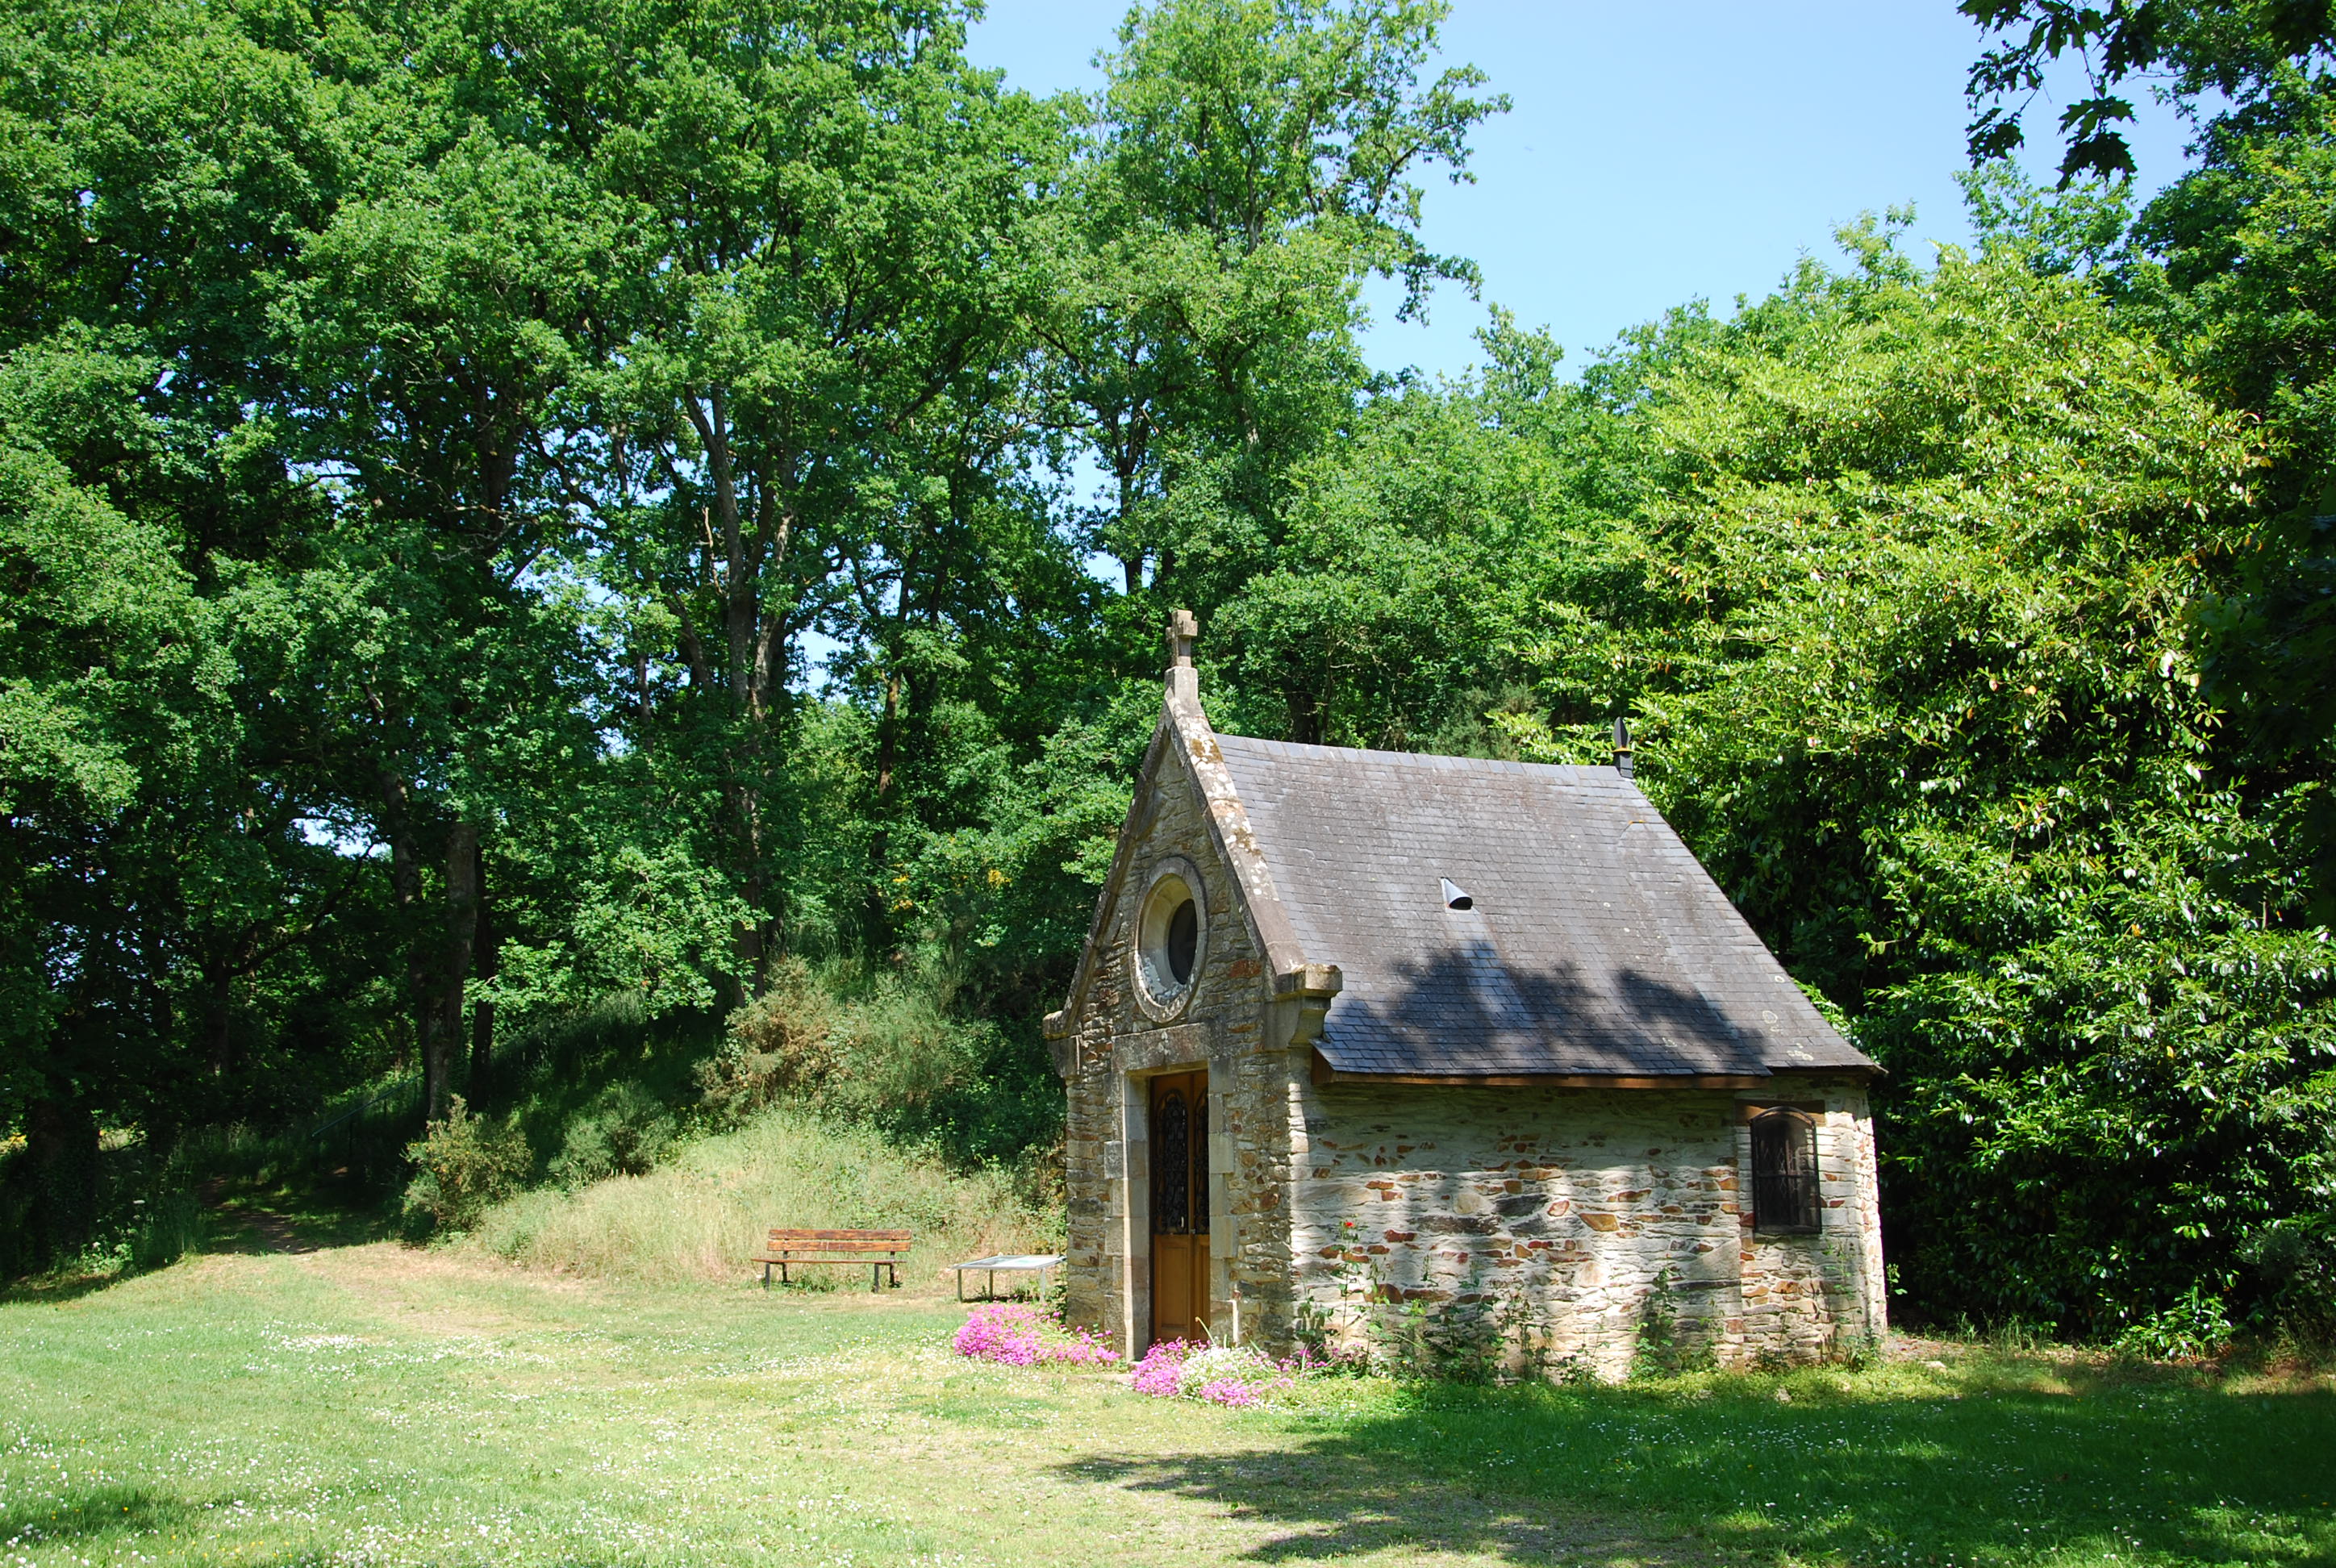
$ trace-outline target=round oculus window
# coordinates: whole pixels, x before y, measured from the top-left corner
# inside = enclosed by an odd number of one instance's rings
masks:
[[[1159,1008],[1179,1008],[1189,994],[1201,963],[1203,918],[1194,880],[1180,870],[1168,870],[1156,876],[1146,894],[1139,923],[1137,965],[1140,981],[1148,999]]]
[[[1169,918],[1165,936],[1164,951],[1167,967],[1174,981],[1181,986],[1190,984],[1197,953],[1198,933],[1197,906],[1189,896],[1177,903]]]

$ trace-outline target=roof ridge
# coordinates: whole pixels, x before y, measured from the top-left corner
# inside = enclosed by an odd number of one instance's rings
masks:
[[[1215,736],[1221,746],[1228,742],[1296,753],[1340,756],[1411,765],[1439,763],[1459,765],[1465,768],[1575,774],[1610,774],[1619,783],[1627,782],[1610,764],[1551,763],[1465,756],[1454,754],[1387,750],[1376,748],[1336,746],[1219,733]]]

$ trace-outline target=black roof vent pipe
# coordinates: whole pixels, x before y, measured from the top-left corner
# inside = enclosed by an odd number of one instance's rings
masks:
[[[1630,736],[1627,721],[1624,717],[1616,716],[1613,726],[1613,743],[1616,772],[1624,779],[1632,779],[1634,773]]]

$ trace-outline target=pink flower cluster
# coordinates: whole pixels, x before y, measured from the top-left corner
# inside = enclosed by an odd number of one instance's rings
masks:
[[[1181,1377],[1183,1362],[1192,1348],[1183,1340],[1161,1340],[1153,1343],[1130,1375],[1130,1386],[1134,1391],[1154,1397],[1173,1397],[1181,1392]]]
[[[1227,1378],[1220,1378],[1203,1384],[1197,1391],[1197,1397],[1203,1400],[1231,1407],[1252,1407],[1263,1403],[1262,1398],[1259,1392],[1240,1381]]]
[[[1250,1347],[1196,1346],[1181,1341],[1155,1342],[1130,1374],[1130,1387],[1136,1392],[1160,1398],[1187,1397],[1237,1408],[1259,1407],[1270,1396],[1289,1390],[1315,1368],[1304,1355],[1280,1361]]]
[[[1115,1362],[1118,1358],[1098,1334],[1086,1330],[1066,1330],[1054,1315],[1017,1302],[978,1306],[954,1336],[952,1348],[959,1356],[1025,1367],[1043,1364],[1092,1366]]]

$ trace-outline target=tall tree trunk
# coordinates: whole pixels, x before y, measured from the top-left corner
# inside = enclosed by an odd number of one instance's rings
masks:
[[[433,1091],[444,1087],[430,1077],[438,1018],[431,977],[432,967],[419,932],[413,926],[420,894],[419,858],[414,834],[409,793],[404,776],[394,767],[383,767],[378,777],[384,805],[384,826],[389,838],[392,903],[407,942],[407,994],[414,1021],[415,1041],[425,1074],[425,1118],[435,1122],[445,1115],[445,1105]]]
[[[714,501],[704,518],[709,566],[718,550],[726,686],[735,715],[744,720],[744,740],[730,746],[731,776],[725,790],[735,825],[745,896],[754,913],[734,931],[734,975],[724,983],[725,999],[734,1006],[761,992],[767,962],[770,933],[764,812],[770,710],[775,676],[772,658],[778,618],[766,616],[762,605],[763,575],[784,557],[793,521],[781,513],[774,527],[768,497],[755,490],[751,472],[745,476],[748,495],[742,495],[727,393],[713,385],[701,399],[694,394],[682,398],[682,408],[701,438]],[[745,509],[751,503],[758,514],[751,539]]]
[[[30,1227],[34,1268],[53,1267],[66,1261],[89,1243],[94,1230],[99,1193],[99,1128],[91,1109],[82,1102],[51,1097],[34,1100],[26,1108],[24,1163],[31,1190]]]
[[[463,1034],[463,1002],[477,922],[479,829],[475,823],[457,822],[448,832],[446,873],[448,929],[439,989],[433,998],[423,1043],[426,1100],[429,1118],[434,1122],[446,1115],[453,1089],[453,1071],[456,1047]]]
[[[225,961],[204,964],[203,1012],[206,1061],[215,1080],[224,1080],[234,1065],[231,1031],[233,969]]]
[[[472,1002],[472,1031],[469,1080],[472,1096],[475,1101],[489,1085],[493,1065],[494,1003],[482,994]],[[493,920],[482,852],[478,859],[476,891],[477,926],[473,949],[473,969],[482,982],[492,982],[497,975],[499,937]]]

